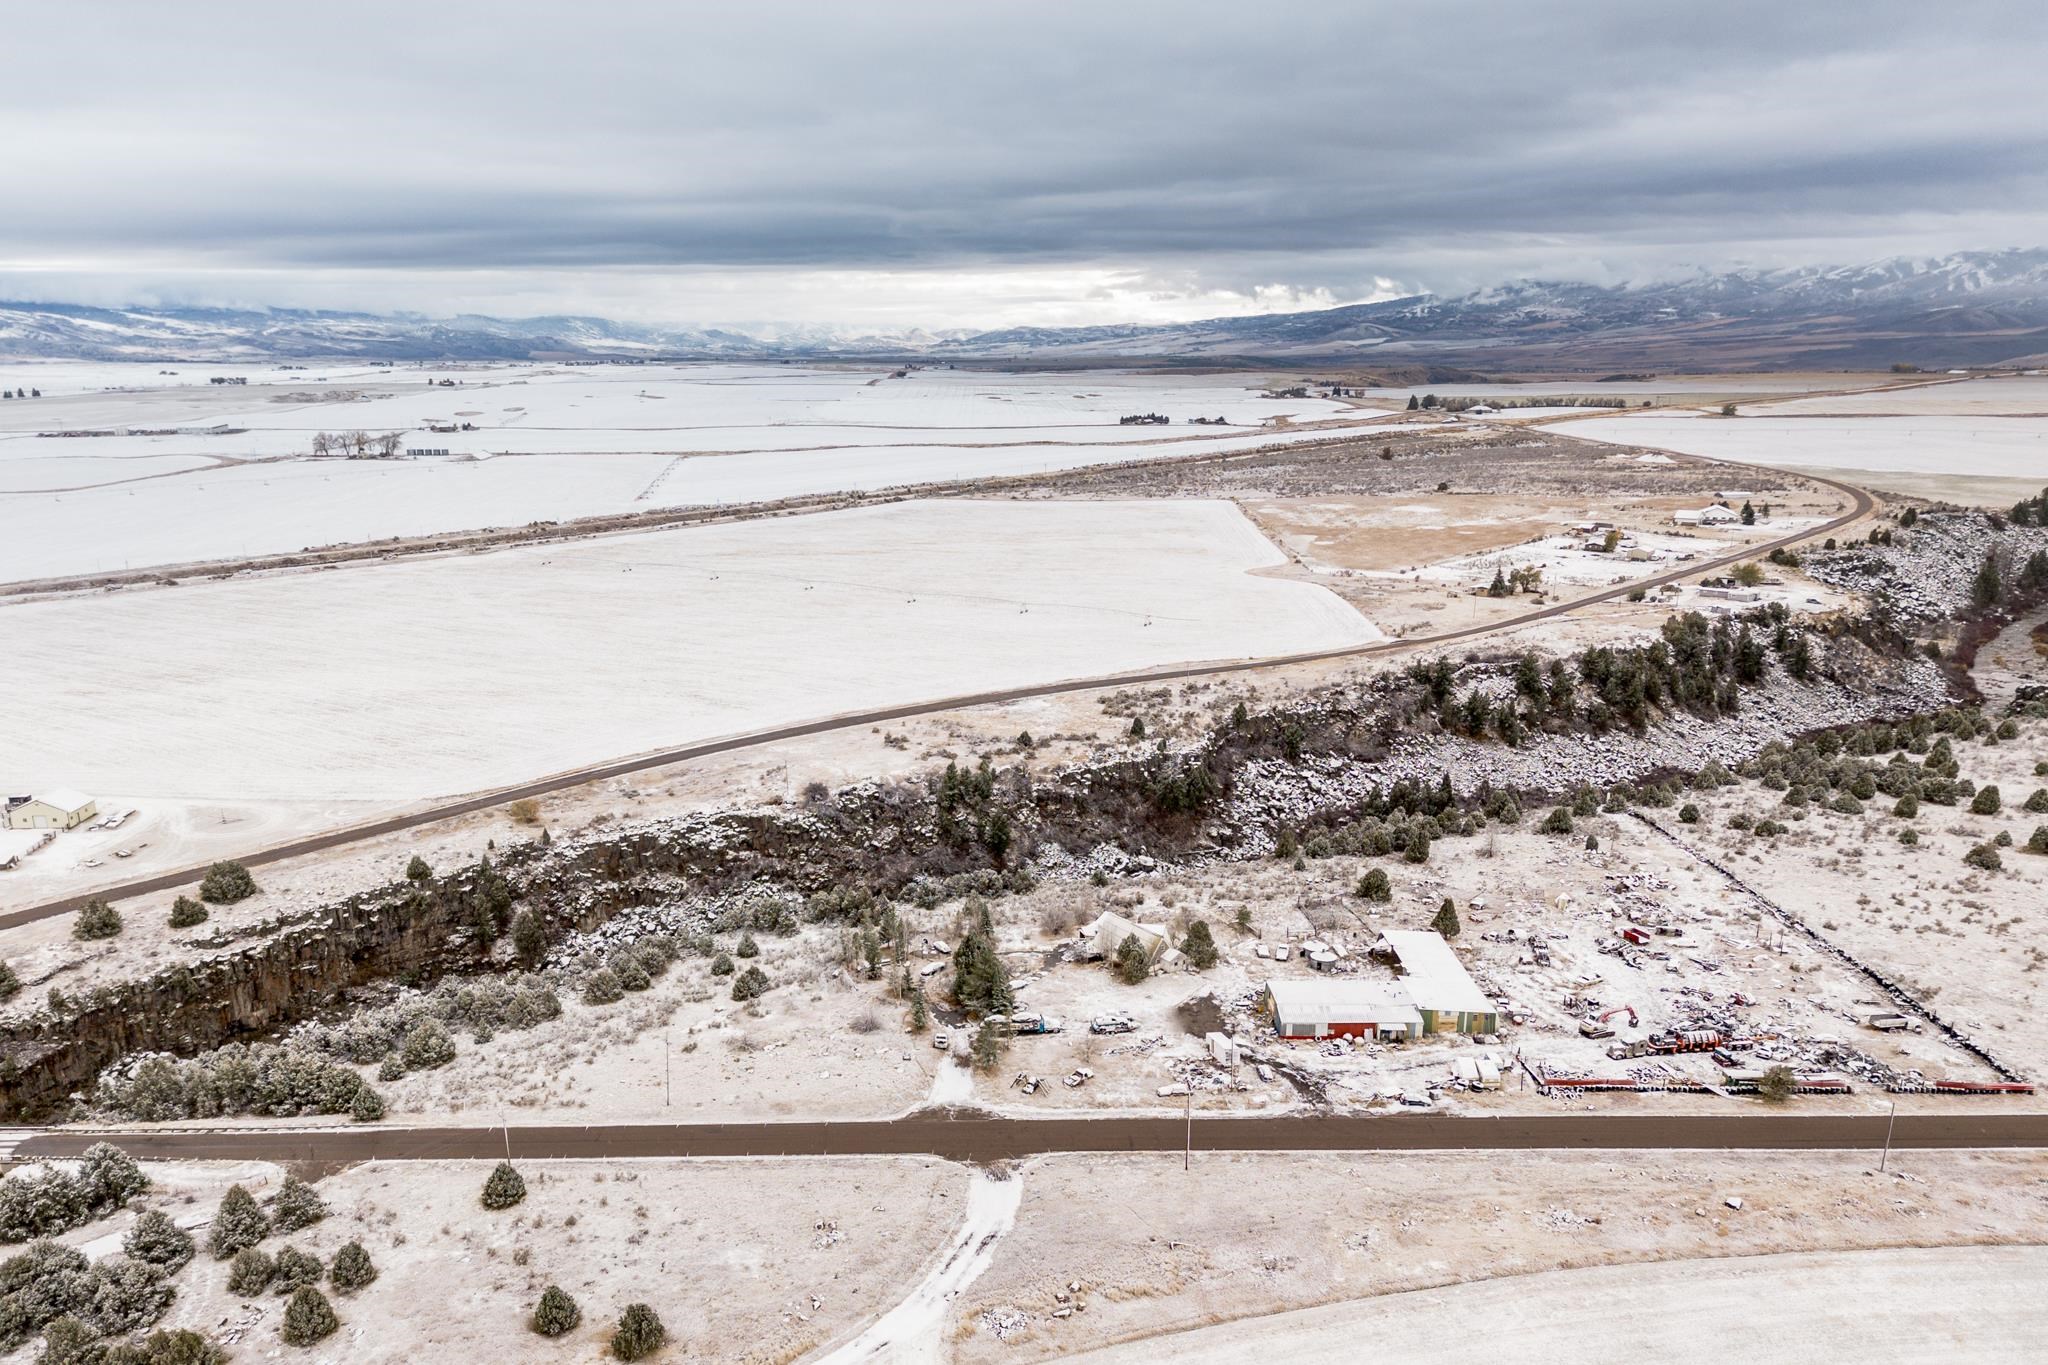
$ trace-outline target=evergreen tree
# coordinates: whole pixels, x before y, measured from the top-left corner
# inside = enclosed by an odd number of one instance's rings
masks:
[[[731,975],[736,971],[736,966],[731,956],[723,952],[719,952],[713,959],[710,965],[710,974],[714,976],[724,976]]]
[[[1205,970],[1216,965],[1219,958],[1219,953],[1208,924],[1202,920],[1196,920],[1189,928],[1180,949],[1190,964],[1199,970]]]
[[[1458,937],[1461,927],[1455,904],[1451,898],[1445,897],[1431,923],[1431,928],[1447,939]]]
[[[286,1306],[281,1336],[288,1345],[309,1346],[323,1339],[337,1330],[340,1324],[327,1298],[316,1288],[306,1284],[295,1290]]]
[[[106,899],[96,898],[88,901],[75,918],[71,935],[76,939],[86,941],[106,939],[119,935],[123,929],[122,918]]]
[[[1355,894],[1360,898],[1370,902],[1385,903],[1391,901],[1391,883],[1385,871],[1376,867],[1364,873],[1355,889]]]
[[[105,1142],[98,1142],[87,1148],[83,1154],[75,1183],[87,1208],[95,1214],[124,1207],[130,1199],[146,1191],[150,1184],[136,1161],[121,1149]]]
[[[1740,522],[1746,526],[1753,526],[1757,518],[1756,510],[1749,500],[1745,500],[1740,510]]]
[[[1134,985],[1141,983],[1151,974],[1151,958],[1136,933],[1126,935],[1118,945],[1112,960],[1112,969],[1117,978],[1125,984]]]
[[[571,1296],[557,1285],[551,1284],[546,1287],[529,1320],[529,1329],[541,1336],[552,1338],[561,1336],[575,1328],[582,1321],[580,1309]]]
[[[1420,403],[1416,395],[1410,394],[1406,407],[1406,411],[1415,411],[1419,409]]]
[[[408,863],[405,872],[406,879],[416,883],[424,883],[431,880],[433,875],[431,868],[421,856],[414,854]]]
[[[1986,609],[2002,601],[2004,592],[1998,561],[1997,549],[1993,547],[1986,555],[1972,582],[1972,602],[1978,609]]]
[[[742,1002],[755,999],[766,993],[771,987],[771,982],[758,965],[749,964],[735,979],[731,994],[732,1000]]]
[[[247,1247],[234,1255],[228,1279],[229,1292],[244,1297],[259,1296],[270,1284],[275,1274],[275,1263],[272,1257],[256,1247]]]
[[[402,1049],[401,1056],[408,1070],[434,1069],[452,1062],[457,1054],[452,1038],[439,1020],[430,1017],[421,1020],[408,1031]]]
[[[494,1211],[509,1208],[523,1201],[526,1196],[526,1189],[523,1179],[510,1163],[502,1161],[496,1165],[482,1189],[481,1200],[483,1207]]]
[[[349,1241],[337,1251],[330,1272],[330,1280],[336,1290],[344,1292],[352,1292],[366,1286],[375,1280],[378,1273],[365,1248],[358,1241]]]
[[[760,950],[751,932],[744,933],[734,953],[739,959],[750,959],[758,957]]]
[[[1415,864],[1422,864],[1428,861],[1431,850],[1431,837],[1426,831],[1416,830],[1409,835],[1407,846],[1403,851],[1404,861]]]
[[[272,1213],[272,1231],[276,1233],[289,1233],[309,1227],[324,1219],[328,1212],[326,1205],[312,1187],[294,1175],[287,1175],[275,1198]]]
[[[929,1026],[929,1008],[922,987],[918,986],[912,991],[910,1011],[910,1026],[912,1033],[923,1034]]]
[[[210,904],[225,904],[237,902],[255,894],[258,889],[246,867],[237,861],[223,861],[212,864],[199,886],[199,899]]]
[[[175,1273],[193,1258],[195,1251],[194,1240],[167,1215],[158,1210],[148,1210],[137,1219],[123,1239],[123,1252],[132,1260],[155,1267],[167,1274]]]
[[[642,1302],[627,1305],[610,1340],[610,1350],[615,1357],[624,1361],[636,1361],[651,1355],[665,1343],[667,1336],[665,1328],[651,1307]]]
[[[985,1074],[993,1072],[1002,1057],[1005,1039],[993,1020],[983,1020],[973,1036],[970,1047],[970,1056],[973,1068]]]
[[[386,1106],[381,1096],[368,1085],[362,1085],[348,1107],[351,1120],[360,1123],[370,1123],[379,1121],[385,1116]]]
[[[0,960],[0,1002],[13,998],[22,989],[20,979],[10,965]]]
[[[209,1229],[209,1249],[216,1260],[227,1260],[246,1248],[253,1247],[269,1233],[269,1221],[252,1195],[239,1183],[230,1186],[214,1216]]]
[[[325,1268],[318,1257],[295,1247],[287,1246],[278,1253],[275,1262],[274,1292],[280,1295],[289,1294],[304,1286],[316,1286],[324,1276]]]
[[[168,917],[169,927],[180,928],[193,927],[208,920],[209,912],[204,904],[190,897],[180,895],[175,900]]]
[[[511,940],[516,954],[520,961],[528,965],[538,963],[545,954],[548,942],[545,928],[539,915],[529,908],[518,911],[511,924]]]

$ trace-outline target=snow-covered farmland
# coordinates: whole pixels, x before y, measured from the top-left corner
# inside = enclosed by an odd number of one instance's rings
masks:
[[[2048,418],[1999,416],[1851,417],[1744,415],[1731,419],[1645,414],[1561,422],[1549,429],[1599,441],[1647,445],[1736,462],[1807,468],[2037,479],[2048,483]]]
[[[755,365],[554,367],[380,368],[353,363],[326,371],[252,373],[250,385],[214,386],[193,366],[167,376],[141,365],[118,392],[123,366],[55,367],[39,399],[0,404],[0,582],[296,550],[318,545],[633,511],[1039,472],[1113,460],[1241,450],[1283,441],[1326,438],[1342,429],[1301,423],[1354,423],[1378,414],[1319,399],[1269,399],[1244,379],[1106,373],[1060,376]],[[400,433],[403,446],[448,455],[392,460],[310,459],[316,432]],[[1119,425],[1118,417],[1156,411],[1173,425]],[[1190,425],[1192,417],[1223,418],[1225,426]]]
[[[366,801],[387,804],[481,788],[699,739],[894,704],[1171,663],[1287,653],[1368,642],[1377,631],[1325,590],[1248,572],[1285,561],[1231,503],[1213,501],[1046,503],[962,501],[926,502],[97,596],[0,606],[0,685],[14,698],[49,697],[8,737],[7,790],[62,784],[91,790],[111,805]]]

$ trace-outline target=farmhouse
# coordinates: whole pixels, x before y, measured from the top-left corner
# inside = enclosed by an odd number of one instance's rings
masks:
[[[1335,1036],[1354,1036],[1383,1039],[1407,1039],[1421,1035],[1424,1017],[1405,999],[1400,983],[1342,978],[1300,980],[1278,979],[1267,982],[1264,1008],[1272,1015],[1278,1036],[1285,1038],[1314,1039]]]
[[[11,830],[68,830],[96,817],[98,812],[94,799],[81,793],[64,789],[52,789],[36,795],[13,796],[6,799],[4,827]]]
[[[1441,935],[1431,931],[1386,930],[1374,947],[1374,953],[1393,956],[1404,975],[1398,983],[1421,1018],[1422,1032],[1429,1033],[1454,1031],[1469,1034],[1496,1033],[1499,1028],[1498,1006],[1473,981]]]

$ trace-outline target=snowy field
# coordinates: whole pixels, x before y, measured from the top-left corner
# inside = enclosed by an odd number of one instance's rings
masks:
[[[1731,419],[1665,414],[1644,414],[1555,423],[1548,429],[1599,441],[1646,445],[1736,462],[1807,468],[2037,479],[2048,484],[2048,418],[1988,416],[1811,417],[1741,416]],[[1757,410],[1762,414],[1781,411],[1774,407]]]
[[[1839,414],[1843,415],[1976,416],[2048,416],[2048,378],[2035,374],[1922,384],[1904,388],[1775,402],[1756,411],[1778,415]]]
[[[0,403],[0,582],[295,550],[311,546],[614,513],[1039,472],[1128,458],[1223,452],[1336,434],[1336,430],[1290,424],[1363,421],[1378,414],[1318,399],[1266,399],[1243,378],[1098,373],[1048,376],[918,370],[896,379],[887,368],[754,365],[377,367],[358,363],[296,372],[231,367],[56,364],[7,367],[0,382],[41,388],[43,398]],[[405,448],[449,451],[446,457],[359,461],[310,458],[316,432],[399,433]],[[1119,426],[1118,416],[1155,411],[1174,419],[1171,426]],[[208,378],[242,372],[248,386],[213,386]],[[1225,426],[1191,426],[1197,417],[1225,419]],[[51,437],[49,431],[95,431],[95,436]]]
[[[1378,633],[1342,601],[1318,588],[1249,573],[1285,559],[1229,502],[1072,503],[937,501],[252,579],[0,606],[0,686],[16,698],[47,694],[53,676],[67,685],[9,737],[6,790],[65,784],[94,792],[105,809],[167,801],[194,803],[367,801],[388,804],[489,787],[703,738],[923,699],[1191,661],[1278,654],[1365,643]]]

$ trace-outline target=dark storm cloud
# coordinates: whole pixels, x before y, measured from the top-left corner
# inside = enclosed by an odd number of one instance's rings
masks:
[[[449,5],[396,7],[44,6],[9,17],[0,260],[295,271],[1096,266],[1341,285],[1376,271],[1426,275],[1472,253],[1617,269],[1833,241],[1870,247],[1947,232],[1962,247],[2047,239],[2048,127],[2037,78],[2048,49],[2048,9],[2004,4],[1808,6],[1776,4],[1513,3],[1421,6],[1154,4]]]

